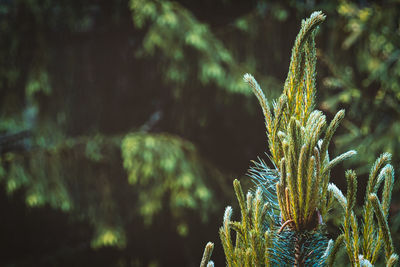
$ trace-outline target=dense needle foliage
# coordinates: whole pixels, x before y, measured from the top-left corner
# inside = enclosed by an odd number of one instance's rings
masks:
[[[250,191],[245,198],[239,182],[235,180],[234,185],[241,212],[241,222],[231,221],[232,209],[229,205],[226,209],[220,234],[228,266],[334,266],[335,260],[340,244],[344,242],[351,266],[372,266],[376,261],[383,246],[386,266],[394,266],[398,260],[398,255],[394,253],[393,243],[387,220],[394,180],[394,169],[389,163],[391,155],[387,153],[382,154],[371,168],[362,215],[362,227],[358,227],[358,220],[353,210],[356,202],[357,182],[356,173],[352,170],[345,171],[348,186],[346,198],[336,184],[330,183],[330,170],[340,162],[356,154],[353,150],[331,159],[328,152],[329,144],[344,115],[344,110],[339,111],[327,128],[325,117],[321,111],[314,110],[316,89],[315,85],[316,59],[315,35],[319,25],[326,19],[322,12],[315,12],[307,19],[302,21],[301,28],[294,45],[288,74],[282,95],[273,104],[272,110],[260,87],[252,75],[246,74],[243,78],[252,88],[260,103],[264,114],[271,157],[274,169],[268,168],[263,162],[257,164],[250,174],[258,187],[255,195]],[[325,223],[335,198],[345,211],[342,221],[343,233],[334,241],[328,241]],[[214,264],[203,260],[210,258],[211,251],[208,244],[201,264]],[[377,195],[382,182],[384,185],[380,201]],[[231,230],[236,231],[236,240],[232,241]]]

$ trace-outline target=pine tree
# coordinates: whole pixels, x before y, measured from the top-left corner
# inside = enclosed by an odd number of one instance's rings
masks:
[[[228,266],[333,266],[338,251],[344,242],[351,266],[372,266],[376,261],[383,246],[386,266],[394,266],[399,258],[395,253],[387,221],[389,206],[394,179],[393,167],[389,163],[392,155],[383,153],[376,161],[371,170],[367,187],[361,228],[353,210],[356,202],[357,178],[355,171],[351,170],[346,171],[347,191],[346,197],[337,186],[329,182],[331,169],[339,163],[357,153],[352,150],[331,159],[328,152],[329,143],[345,114],[345,110],[340,110],[328,125],[324,114],[315,108],[316,85],[315,80],[316,53],[315,38],[319,26],[325,19],[323,12],[314,12],[309,18],[303,21],[293,48],[289,70],[282,95],[270,106],[256,80],[249,74],[244,75],[244,80],[250,85],[258,99],[264,114],[271,160],[275,168],[269,168],[263,161],[255,162],[249,173],[257,189],[249,192],[245,196],[239,181],[234,180],[234,187],[241,211],[241,222],[231,220],[232,208],[228,206],[223,217],[223,225],[220,229],[220,236]],[[334,240],[329,240],[325,224],[329,210],[333,207],[334,201],[338,202],[344,210],[342,234]],[[201,266],[214,266],[210,260],[213,244],[209,243],[206,247]],[[383,184],[381,200],[377,196],[379,188]],[[236,233],[236,239],[232,240],[232,231]]]

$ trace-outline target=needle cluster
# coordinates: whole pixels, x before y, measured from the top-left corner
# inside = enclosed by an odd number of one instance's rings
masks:
[[[387,266],[393,266],[399,258],[394,252],[393,244],[387,222],[389,206],[394,179],[393,167],[389,164],[390,156],[387,152],[380,156],[372,167],[367,188],[361,228],[354,211],[356,201],[357,177],[353,170],[346,171],[345,175],[348,185],[346,197],[337,186],[329,182],[331,169],[339,163],[357,153],[352,150],[331,159],[328,148],[334,134],[345,114],[345,110],[340,110],[329,124],[321,111],[315,109],[316,84],[315,80],[316,66],[316,55],[315,38],[319,25],[326,19],[322,12],[314,12],[309,18],[303,21],[292,51],[291,62],[282,95],[270,105],[259,85],[251,74],[244,75],[244,80],[249,84],[259,101],[264,115],[271,159],[274,168],[270,168],[262,161],[255,163],[248,173],[257,186],[255,193],[250,191],[245,198],[239,181],[235,180],[234,187],[241,211],[241,222],[231,221],[232,207],[226,207],[220,234],[228,266],[333,266],[338,251],[344,242],[351,266],[371,266],[375,263],[383,247]],[[342,206],[344,211],[342,234],[335,240],[328,240],[325,225],[327,215],[335,200]],[[384,183],[381,200],[377,196],[379,188]],[[232,241],[232,231],[236,232],[236,239]],[[209,258],[210,254],[205,253],[205,259]],[[202,267],[208,262],[203,260]]]

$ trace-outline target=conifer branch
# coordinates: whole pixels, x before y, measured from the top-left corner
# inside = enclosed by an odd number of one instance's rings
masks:
[[[288,76],[285,83],[284,89],[284,93],[288,98],[289,105],[293,102],[295,95],[296,90],[300,91],[297,86],[299,81],[302,77],[300,75],[301,71],[302,55],[303,46],[306,40],[313,30],[320,24],[325,20],[325,15],[321,14],[323,13],[319,11],[313,13],[307,20],[303,21],[302,26],[299,33],[296,38],[294,46],[292,50],[292,54],[290,63]]]
[[[248,212],[245,200],[244,195],[240,182],[236,179],[234,181],[234,187],[235,191],[239,204],[241,212],[244,236],[244,240],[245,242],[249,242],[249,232],[250,224],[248,216],[249,216],[249,212]]]
[[[262,108],[265,119],[267,130],[269,132],[271,132],[272,117],[268,102],[264,94],[259,85],[252,75],[248,73],[244,75],[244,81],[245,81],[250,85],[260,104]]]
[[[264,253],[264,259],[265,267],[269,267],[270,265],[270,252],[269,252],[271,245],[271,232],[268,230],[267,230],[264,235],[265,244]]]
[[[373,217],[374,209],[370,200],[369,195],[378,191],[378,188],[384,178],[386,173],[385,168],[390,168],[388,167],[381,168],[388,164],[392,156],[388,153],[383,153],[375,162],[371,169],[368,181],[366,193],[365,203],[363,209],[363,244],[362,249],[364,257],[374,264],[378,257],[378,254],[382,244],[383,233],[380,227],[377,235],[376,231],[376,226]]]
[[[376,194],[370,194],[369,196],[369,200],[370,200],[374,209],[374,212],[378,220],[379,225],[383,235],[385,251],[386,260],[388,261],[392,254],[393,254],[394,250],[392,239],[390,233],[389,227],[383,211],[382,207]]]
[[[389,211],[394,181],[394,170],[392,166],[391,165],[387,165],[383,170],[385,174],[385,182],[383,190],[382,201],[382,205],[383,213],[387,219]]]
[[[325,157],[327,153],[327,150],[333,135],[338,127],[340,123],[343,119],[345,115],[345,111],[343,110],[339,110],[341,111],[337,112],[334,118],[331,122],[327,129],[326,134],[323,140],[321,147],[321,161],[324,161]]]
[[[372,168],[371,169],[368,182],[367,189],[367,197],[371,193],[376,184],[379,170],[381,170],[384,165],[390,162],[391,158],[391,154],[387,153],[383,153],[375,162]]]
[[[223,227],[221,227],[219,231],[220,235],[220,237],[224,250],[228,266],[232,266],[232,262],[234,261],[234,250],[231,239],[230,232],[230,220],[232,213],[232,209],[229,205],[225,210],[223,221]]]
[[[314,108],[315,104],[315,98],[316,90],[315,86],[316,58],[317,60],[316,54],[315,39],[316,31],[313,31],[308,41],[304,48],[305,52],[305,73],[304,77],[305,85],[302,91],[304,95],[304,103],[302,111],[301,109],[302,114],[301,118],[304,125],[306,119]]]
[[[357,176],[353,170],[346,171],[347,189],[346,198],[337,186],[329,182],[331,168],[356,154],[353,149],[330,160],[328,149],[333,136],[345,114],[344,110],[340,110],[326,128],[326,117],[320,110],[314,110],[315,102],[315,77],[316,53],[315,42],[316,28],[326,17],[320,12],[314,12],[311,17],[304,21],[293,48],[289,71],[282,94],[277,101],[272,101],[271,109],[263,92],[253,76],[246,74],[243,79],[250,85],[262,108],[265,119],[271,159],[275,169],[269,169],[264,162],[255,163],[248,173],[257,187],[256,191],[249,191],[245,197],[239,181],[234,180],[234,188],[241,212],[240,222],[231,221],[232,209],[227,207],[224,217],[223,225],[219,230],[228,266],[334,266],[335,257],[344,242],[351,266],[373,266],[379,254],[380,247],[384,244],[387,266],[393,266],[399,258],[394,251],[387,220],[394,180],[393,168],[389,163],[391,155],[387,153],[382,154],[372,167],[368,182],[362,220],[363,224],[360,231],[357,218],[353,210],[356,204]],[[335,198],[343,209],[343,233],[334,241],[328,241],[326,231],[323,226],[326,215],[333,202]],[[383,182],[382,205],[376,194]],[[236,233],[235,247],[232,242],[231,229]],[[380,226],[375,226],[374,213]]]
[[[208,242],[205,248],[201,262],[200,267],[207,267],[209,266],[212,253],[214,246],[215,245],[211,242]]]
[[[357,152],[353,150],[346,152],[338,156],[329,162],[324,169],[324,173],[330,170],[335,166],[341,162],[342,162],[347,159],[352,157],[353,156],[357,154]]]

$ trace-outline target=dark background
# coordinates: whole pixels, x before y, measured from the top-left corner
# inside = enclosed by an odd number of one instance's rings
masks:
[[[232,204],[236,220],[239,212],[233,193],[232,181],[238,177],[247,190],[252,186],[245,174],[252,161],[260,157],[268,162],[268,148],[262,114],[256,99],[242,79],[244,73],[253,73],[270,101],[279,95],[287,73],[292,46],[302,20],[318,9],[328,15],[318,34],[317,97],[318,107],[331,119],[340,108],[346,108],[346,118],[339,130],[330,149],[332,156],[356,148],[359,156],[333,171],[332,180],[345,191],[344,169],[356,168],[359,175],[358,203],[362,206],[368,169],[383,150],[392,153],[395,170],[399,171],[400,101],[400,10],[397,1],[176,1],[127,0],[101,1],[0,0],[0,238],[0,266],[198,266],[206,242],[211,241],[217,244],[212,257],[217,266],[224,266],[224,257],[218,234],[224,208]],[[390,223],[394,240],[398,245],[400,221],[399,183],[396,181],[390,214]],[[331,237],[339,234],[338,218],[328,222]]]

